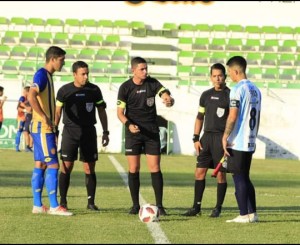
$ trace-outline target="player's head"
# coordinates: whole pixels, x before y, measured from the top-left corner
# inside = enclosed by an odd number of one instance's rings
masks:
[[[88,64],[83,61],[78,61],[74,63],[73,62],[72,69],[74,78],[74,82],[75,86],[79,87],[83,87],[88,81],[89,70],[88,65]]]
[[[143,80],[148,76],[148,70],[147,63],[145,59],[140,57],[136,57],[131,60],[131,69],[134,77],[138,79]]]
[[[4,87],[0,86],[0,96],[2,96],[4,91]]]
[[[246,78],[246,74],[247,62],[242,56],[233,56],[228,60],[226,64],[228,68],[228,73],[232,81],[239,81],[244,78]]]
[[[26,98],[28,94],[30,89],[30,86],[25,86],[23,89],[23,94]]]
[[[46,52],[46,65],[50,73],[52,73],[56,71],[61,71],[62,66],[63,68],[66,52],[66,51],[56,46],[51,46]]]
[[[226,75],[226,71],[225,67],[221,64],[220,63],[216,63],[212,65],[210,69],[210,78],[212,82],[214,87],[218,90],[218,89],[222,89],[226,84],[225,85]]]

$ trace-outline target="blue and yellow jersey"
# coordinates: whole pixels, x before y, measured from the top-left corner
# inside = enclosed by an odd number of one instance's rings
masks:
[[[42,109],[47,116],[52,122],[54,126],[55,112],[55,95],[54,86],[51,74],[44,68],[40,68],[35,74],[33,79],[33,83],[32,87],[33,87],[37,88],[38,94],[37,98],[40,105]],[[33,110],[32,123],[32,128],[33,132],[37,132],[37,127],[43,127],[45,123],[37,112]]]

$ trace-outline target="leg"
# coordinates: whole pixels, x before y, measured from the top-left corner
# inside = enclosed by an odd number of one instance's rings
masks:
[[[128,175],[128,183],[132,200],[133,206],[129,213],[132,214],[137,214],[139,210],[140,206],[139,201],[140,178],[139,174],[140,168],[140,155],[127,155],[128,165],[129,172]]]
[[[218,180],[217,187],[217,200],[216,205],[211,214],[210,217],[219,217],[221,212],[222,206],[224,201],[227,188],[226,173],[224,172],[219,172],[217,176],[217,182]]]
[[[20,152],[20,145],[21,135],[23,131],[25,121],[18,121],[18,129],[15,139],[15,147],[17,152]]]
[[[97,181],[95,171],[95,162],[84,162],[83,164],[84,170],[86,177],[86,186],[88,199],[88,203],[87,208],[94,211],[99,211],[99,209],[95,204],[95,197]]]
[[[60,205],[67,209],[67,193],[69,188],[70,182],[70,177],[74,164],[74,162],[68,161],[62,161],[61,170],[59,177],[59,182],[60,200]]]

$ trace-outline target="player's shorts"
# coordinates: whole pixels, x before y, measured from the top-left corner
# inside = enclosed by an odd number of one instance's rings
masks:
[[[18,126],[17,124],[18,131],[21,131],[21,133],[24,129],[25,125],[25,121],[19,120],[18,121]]]
[[[33,139],[34,153],[34,160],[36,161],[40,161],[48,165],[55,164],[59,163],[58,162],[57,148],[56,141],[56,135],[50,130],[46,130],[47,126],[41,122],[31,122],[30,127],[31,135]]]
[[[32,114],[31,113],[27,113],[26,116],[24,128],[24,131],[29,132],[30,132],[30,125],[32,118]]]
[[[224,154],[223,146],[222,145],[222,141],[223,133],[211,133],[205,132],[202,136],[200,140],[201,144],[203,148],[200,152],[199,156],[197,156],[197,162],[196,167],[199,168],[215,168],[223,156]],[[220,172],[221,171],[225,171],[226,170],[221,168]]]
[[[82,127],[72,127],[64,126],[62,134],[61,149],[61,159],[65,161],[70,161],[72,162],[78,159],[78,148],[80,155],[79,160],[83,162],[94,162],[98,160],[97,136],[97,134],[95,126]]]
[[[248,175],[250,170],[252,158],[254,152],[237,151],[230,148],[226,148],[230,155],[231,156],[227,157],[227,172],[232,173],[244,173]]]
[[[140,133],[135,134],[131,133],[126,127],[125,132],[125,155],[139,155],[143,153],[145,154],[154,155],[161,155],[161,145],[160,140],[159,131],[155,132],[148,132],[146,133],[141,131]]]

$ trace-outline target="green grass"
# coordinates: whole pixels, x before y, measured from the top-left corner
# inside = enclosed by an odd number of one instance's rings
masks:
[[[164,177],[164,204],[169,215],[161,218],[158,224],[170,242],[178,244],[203,243],[225,243],[244,244],[248,243],[273,244],[291,244],[300,242],[299,232],[300,226],[299,206],[300,196],[300,182],[299,161],[270,159],[271,160],[253,160],[251,172],[251,179],[256,189],[257,205],[260,222],[251,224],[242,224],[226,223],[225,220],[233,218],[239,214],[234,194],[234,189],[231,177],[228,173],[228,187],[221,218],[213,219],[208,217],[215,203],[216,197],[216,180],[210,177],[211,170],[208,172],[202,207],[202,216],[194,217],[184,217],[179,215],[192,206],[193,198],[193,193],[195,157],[177,155],[167,156],[163,155],[161,164]],[[47,215],[32,215],[31,173],[33,168],[33,158],[31,153],[18,153],[8,150],[0,150],[0,230],[0,243],[16,244],[27,243],[66,243],[141,244],[154,243],[153,237],[145,224],[139,221],[138,217],[127,214],[131,203],[130,194],[118,172],[108,158],[109,154],[101,154],[96,167],[98,184],[96,199],[96,203],[101,209],[101,213],[95,213],[86,210],[86,191],[84,183],[84,175],[80,161],[76,162],[72,175],[68,201],[69,208],[76,215],[69,217],[63,217]],[[141,193],[146,202],[155,203],[150,176],[143,155],[141,174]],[[121,154],[113,154],[123,167],[127,171],[126,157]],[[49,205],[45,189],[43,198],[44,204]]]

